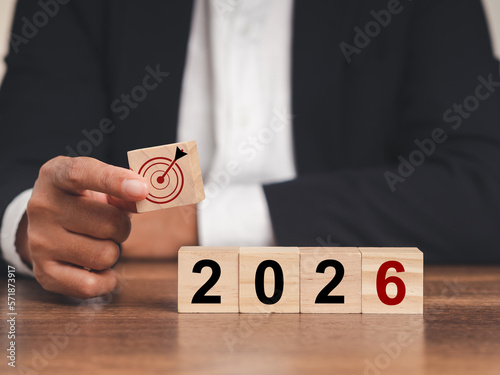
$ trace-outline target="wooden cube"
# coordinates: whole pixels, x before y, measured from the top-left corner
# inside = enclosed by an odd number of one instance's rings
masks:
[[[423,254],[418,248],[359,248],[362,256],[362,313],[398,313],[419,314],[423,313]]]
[[[319,247],[315,248],[300,248],[300,313],[361,313],[361,254],[356,247],[334,247],[330,248]]]
[[[238,269],[239,247],[194,247],[180,247],[178,254],[178,312],[183,313],[238,313],[238,294],[239,290]]]
[[[145,200],[136,202],[137,212],[144,212],[166,208],[198,203],[203,200],[205,196],[196,143],[195,141],[190,141],[155,147],[140,149],[128,152],[129,168],[144,177],[149,186],[149,195]]]
[[[255,248],[243,247],[240,251],[240,294],[239,299],[240,313],[299,313],[299,290],[300,286],[299,277],[299,249],[295,247],[259,247]]]

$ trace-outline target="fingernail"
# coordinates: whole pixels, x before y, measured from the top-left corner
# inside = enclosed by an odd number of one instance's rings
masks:
[[[146,184],[138,180],[129,180],[127,179],[123,181],[122,186],[123,191],[130,197],[133,198],[142,198],[146,196],[147,194],[148,188]]]

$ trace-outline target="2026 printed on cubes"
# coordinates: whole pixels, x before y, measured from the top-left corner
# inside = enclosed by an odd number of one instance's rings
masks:
[[[344,313],[423,314],[423,254],[418,248],[360,248],[352,247],[310,248],[286,247],[231,247],[183,247],[179,250],[178,277],[178,313]]]

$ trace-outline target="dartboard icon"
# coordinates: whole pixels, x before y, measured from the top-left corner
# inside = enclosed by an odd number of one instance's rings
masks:
[[[178,148],[177,147],[175,157],[172,159],[165,157],[155,157],[148,160],[142,165],[138,172],[142,176],[146,179],[150,186],[150,191],[146,200],[156,204],[163,204],[168,203],[176,199],[182,191],[184,184],[184,175],[182,170],[176,161],[187,154]]]

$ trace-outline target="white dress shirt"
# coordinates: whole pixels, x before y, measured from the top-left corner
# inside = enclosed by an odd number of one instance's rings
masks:
[[[26,212],[27,204],[31,196],[32,190],[31,188],[18,195],[9,205],[4,213],[1,225],[0,236],[0,244],[2,251],[3,259],[10,265],[15,267],[17,272],[26,275],[34,276],[32,270],[26,266],[17,252],[15,244],[17,229],[24,214]]]
[[[196,140],[205,187],[206,199],[198,205],[198,226],[200,246],[264,246],[273,244],[272,226],[262,184],[291,180],[295,177],[293,151],[290,76],[291,37],[293,0],[215,0],[211,1],[195,0],[182,90],[178,129],[178,141]],[[16,198],[8,207],[4,215],[1,231],[3,258],[24,273],[31,273],[22,263],[15,249],[15,234],[31,194],[28,190]]]
[[[290,109],[290,68],[292,0],[258,0],[231,2],[233,7],[220,7],[221,2],[198,0],[195,5],[182,92],[179,128],[179,140],[197,140],[207,199],[198,205],[198,227],[200,244],[204,246],[249,246],[270,245],[273,241],[271,223],[262,184],[292,179],[295,175]]]

